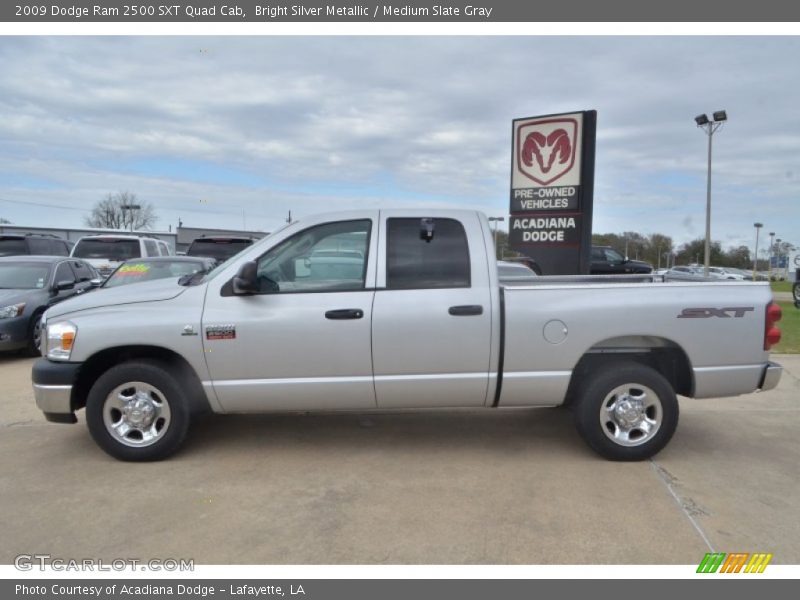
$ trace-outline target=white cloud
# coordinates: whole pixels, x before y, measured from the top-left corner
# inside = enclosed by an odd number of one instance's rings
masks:
[[[0,198],[62,202],[86,208],[107,193],[128,188],[158,205],[163,227],[182,211],[207,224],[238,225],[240,206],[267,223],[278,223],[287,213],[376,203],[383,205],[427,201],[450,205],[466,203],[497,215],[507,210],[511,118],[594,107],[598,112],[598,134],[595,231],[662,231],[682,241],[699,234],[704,221],[706,140],[691,121],[697,113],[727,108],[731,122],[715,137],[713,230],[719,239],[748,239],[753,220],[773,221],[789,237],[800,230],[800,213],[796,205],[800,167],[800,113],[796,111],[798,42],[796,38],[474,37],[289,37],[5,38],[0,46]],[[177,167],[174,173],[131,172],[125,161],[178,161],[217,166],[261,182],[207,181]],[[80,213],[47,214],[0,202],[0,215],[18,221],[80,219]],[[229,213],[196,212],[198,198],[213,194]]]

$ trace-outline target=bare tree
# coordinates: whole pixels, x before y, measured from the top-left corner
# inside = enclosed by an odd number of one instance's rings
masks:
[[[11,221],[8,220],[4,218],[0,218],[0,224],[11,224]]]
[[[154,226],[158,219],[152,204],[138,200],[135,194],[126,191],[108,195],[94,206],[89,217],[85,218],[86,226],[99,228],[149,230]]]

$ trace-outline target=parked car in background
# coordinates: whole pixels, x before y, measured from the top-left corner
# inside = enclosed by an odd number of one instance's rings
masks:
[[[709,267],[709,272],[710,276],[715,277],[720,279],[733,280],[744,280],[747,278],[742,274],[737,272],[730,268],[714,267]],[[703,271],[703,267],[701,267],[701,272]]]
[[[0,257],[0,351],[25,350],[32,355],[37,355],[41,336],[41,316],[47,308],[61,301],[94,288],[101,284],[101,279],[92,266],[84,261],[62,257],[34,256]]]
[[[640,273],[647,274],[653,271],[653,266],[646,262],[628,259],[612,248],[604,246],[592,246],[591,257],[590,274],[635,274]]]
[[[519,285],[534,282],[539,276],[530,268],[524,264],[518,262],[498,261],[497,264],[499,281],[503,285]]]
[[[71,256],[84,259],[95,267],[103,277],[108,277],[121,263],[131,259],[162,256],[164,252],[170,253],[169,248],[165,242],[156,239],[132,235],[103,235],[82,236],[73,249]]]
[[[199,273],[205,273],[211,270],[217,262],[213,259],[204,257],[193,257],[163,256],[149,258],[130,260],[123,263],[108,277],[103,285],[104,288],[115,287],[122,285],[167,278],[178,278]]]
[[[13,256],[28,255],[51,256],[69,256],[72,246],[68,241],[51,234],[9,234],[0,234],[0,256]]]
[[[186,251],[186,256],[191,256],[210,257],[221,263],[253,244],[254,240],[248,237],[220,236],[203,236],[194,240]]]
[[[674,266],[664,274],[665,278],[682,279],[705,279],[702,267],[683,265],[677,265],[679,266]]]

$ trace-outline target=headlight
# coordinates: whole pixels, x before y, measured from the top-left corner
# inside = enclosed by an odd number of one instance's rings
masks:
[[[0,319],[10,318],[14,318],[22,315],[25,307],[25,303],[20,303],[18,304],[0,307]]]
[[[73,324],[69,322],[61,322],[50,325],[46,327],[46,346],[43,354],[50,360],[68,361],[70,357],[77,333],[77,327]]]

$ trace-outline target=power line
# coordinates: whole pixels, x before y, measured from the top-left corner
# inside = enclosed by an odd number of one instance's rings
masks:
[[[73,207],[30,201],[16,200],[12,200],[4,198],[0,198],[0,202],[28,205],[39,206],[43,207],[77,211],[82,212],[88,212],[90,209],[84,209]]]

